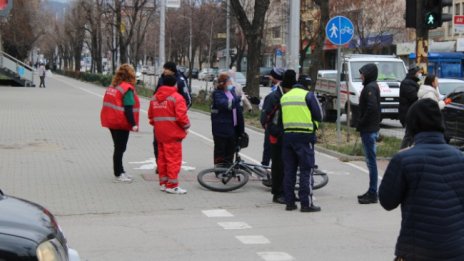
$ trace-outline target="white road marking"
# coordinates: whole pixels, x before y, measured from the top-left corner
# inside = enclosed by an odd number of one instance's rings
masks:
[[[246,244],[269,244],[271,243],[270,240],[263,236],[259,235],[249,235],[245,236],[236,236],[236,237],[241,243]]]
[[[233,217],[233,214],[224,209],[213,209],[211,210],[202,210],[202,213],[208,217]]]
[[[290,255],[288,253],[282,252],[259,252],[257,253],[263,260],[268,261],[287,261],[294,260],[294,258]]]
[[[244,222],[218,222],[218,224],[222,227],[227,230],[232,230],[247,229],[251,229],[251,226]]]

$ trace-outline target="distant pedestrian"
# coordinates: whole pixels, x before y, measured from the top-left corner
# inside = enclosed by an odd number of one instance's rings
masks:
[[[39,74],[40,81],[39,88],[40,88],[44,87],[43,88],[47,87],[45,85],[46,69],[44,64],[42,63],[40,63],[40,65],[38,69],[37,70],[38,76]]]
[[[408,111],[410,107],[418,98],[419,83],[420,79],[419,78],[421,75],[421,70],[419,66],[414,65],[410,67],[407,75],[400,85],[399,110],[399,119],[402,126],[406,127],[406,116]],[[405,127],[405,133],[405,134],[401,144],[401,149],[412,145],[413,138],[407,130]]]
[[[447,261],[456,261],[464,260],[464,156],[462,152],[446,143],[444,138],[441,112],[436,102],[427,98],[418,101],[410,107],[407,117],[407,125],[414,137],[414,146],[398,153],[392,158],[386,170],[379,188],[379,199],[382,206],[387,210],[391,210],[401,205],[401,226],[395,249],[396,260]]]
[[[313,173],[315,164],[314,145],[316,138],[315,133],[317,129],[317,122],[321,122],[323,117],[319,103],[313,92],[309,92],[301,85],[297,88],[296,74],[294,70],[288,70],[284,73],[282,85],[284,93],[280,101],[282,109],[283,134],[282,157],[284,164],[284,177],[283,184],[287,211],[291,211],[297,209],[294,189],[295,189],[296,178],[298,168],[300,173],[299,182],[299,195],[301,206],[300,212],[316,212],[321,210],[320,206],[315,206],[312,193],[313,187]]]
[[[440,98],[440,94],[438,90],[438,79],[439,78],[434,75],[428,75],[425,79],[423,85],[421,85],[417,94],[419,99],[429,98],[433,100],[438,103],[438,104],[441,111],[445,106],[445,102]]]
[[[212,131],[214,143],[214,162],[215,166],[222,165],[229,165],[233,163],[237,140],[244,132],[244,120],[239,98],[235,94],[234,88],[227,72],[219,73],[218,80],[218,84],[212,94],[211,116],[212,126]]]
[[[187,136],[187,130],[190,126],[185,99],[177,92],[176,85],[176,78],[173,76],[164,76],[164,85],[160,86],[154,95],[148,111],[148,116],[150,124],[154,126],[158,150],[157,164],[158,168],[160,189],[168,193],[175,194],[184,194],[188,191],[178,186],[178,175],[180,171],[182,162],[182,140]]]
[[[265,128],[265,132],[263,146],[263,151],[261,164],[267,166],[269,166],[271,161],[271,147],[269,137],[269,131]],[[270,78],[271,82],[271,92],[272,92],[276,91],[279,87],[282,80],[282,76],[285,70],[279,67],[274,67],[268,76]],[[261,106],[261,110],[264,110],[264,108],[268,109],[273,105],[269,105],[268,94],[264,99],[264,100]]]
[[[358,196],[358,202],[362,204],[378,203],[377,191],[378,177],[378,173],[376,157],[376,143],[380,126],[381,117],[380,112],[380,90],[377,82],[378,68],[372,62],[361,67],[359,71],[363,86],[359,100],[359,119],[356,130],[360,132],[365,158],[369,172],[369,190],[364,194]]]
[[[125,153],[130,131],[138,132],[139,126],[139,115],[140,103],[135,88],[136,78],[134,68],[129,64],[123,64],[118,68],[110,86],[106,90],[103,101],[103,106],[101,112],[101,123],[103,127],[108,127],[111,133],[114,145],[113,162],[113,166],[115,182],[133,182],[133,176],[125,172],[122,160]]]
[[[154,94],[155,94],[159,88],[164,85],[164,81],[165,77],[170,76],[175,77],[176,81],[177,92],[183,97],[185,101],[188,109],[192,104],[191,91],[188,86],[186,78],[182,72],[178,71],[175,63],[168,61],[163,66],[163,72],[160,77],[156,86]],[[154,135],[154,139],[153,143],[155,159],[157,159],[158,155],[158,151],[156,139],[156,135]],[[155,133],[157,131],[154,129]],[[155,171],[158,172],[158,170]]]

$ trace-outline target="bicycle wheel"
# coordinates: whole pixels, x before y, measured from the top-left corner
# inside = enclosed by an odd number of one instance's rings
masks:
[[[313,185],[313,189],[318,189],[323,187],[328,184],[328,180],[329,181],[327,173],[323,172],[323,171],[318,169],[314,169],[313,176],[314,183]]]
[[[197,178],[198,182],[204,187],[210,190],[220,192],[226,192],[235,190],[242,187],[248,182],[249,178],[248,173],[242,170],[238,169],[218,168],[211,168],[202,171],[198,173]]]
[[[313,182],[314,180],[313,189],[315,190],[323,187],[328,184],[328,176],[326,173],[319,169],[315,168],[313,174]],[[298,190],[299,188],[299,171],[297,174],[297,181],[295,186],[295,190]]]

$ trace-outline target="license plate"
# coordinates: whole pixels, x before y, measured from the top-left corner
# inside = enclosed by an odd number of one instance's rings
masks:
[[[396,108],[384,108],[380,110],[382,111],[380,112],[385,113],[398,113],[398,109]]]

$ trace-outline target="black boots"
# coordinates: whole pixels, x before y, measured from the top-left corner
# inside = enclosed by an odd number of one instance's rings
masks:
[[[367,192],[365,194],[361,195],[358,196],[358,203],[361,204],[367,204],[376,203],[378,202],[378,198],[377,193]]]

